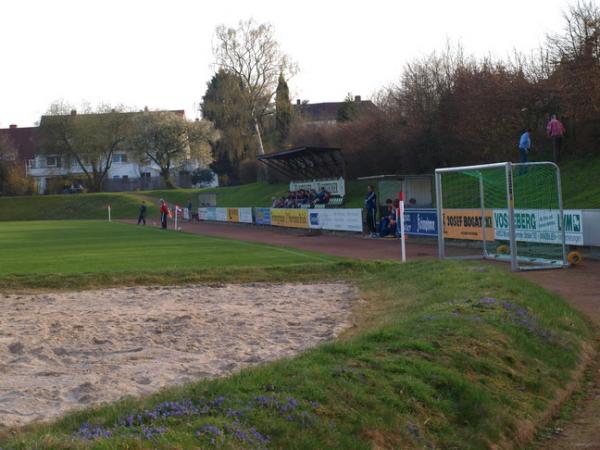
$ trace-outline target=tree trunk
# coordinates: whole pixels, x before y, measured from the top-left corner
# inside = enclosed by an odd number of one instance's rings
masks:
[[[257,119],[255,117],[254,122],[256,134],[257,135],[259,155],[265,155],[264,148],[260,128],[259,124]],[[257,181],[264,181],[268,179],[267,167],[263,164],[258,168],[257,175]]]
[[[258,143],[259,155],[263,155],[265,154],[264,149],[262,138],[260,130],[260,127],[257,119],[254,119],[255,130],[256,132]]]
[[[166,188],[169,189],[173,189],[176,187],[175,186],[171,180],[169,170],[161,169],[161,170],[160,174],[163,179]]]

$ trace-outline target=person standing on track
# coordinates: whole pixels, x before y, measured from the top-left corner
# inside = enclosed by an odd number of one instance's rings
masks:
[[[169,209],[167,203],[162,199],[160,199],[160,216],[161,228],[166,229],[167,229],[167,221],[169,214]]]
[[[147,208],[144,201],[143,200],[139,208],[139,215],[137,224],[140,225],[140,223],[143,223],[143,225],[146,225],[146,218]]]
[[[192,219],[192,208],[193,206],[191,198],[189,198],[188,201],[187,205],[188,215],[188,219],[191,223]]]
[[[365,199],[365,205],[367,225],[370,237],[373,237],[377,236],[376,229],[376,216],[377,200],[373,185],[368,185],[368,191],[367,195]]]

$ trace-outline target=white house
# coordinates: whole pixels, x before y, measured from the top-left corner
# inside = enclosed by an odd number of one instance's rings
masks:
[[[112,156],[112,161],[104,182],[104,191],[123,191],[141,189],[155,189],[164,187],[159,167],[152,162],[142,163],[135,158],[133,152],[117,151]],[[34,179],[39,193],[46,193],[51,179],[61,177],[65,182],[68,177],[83,179],[84,171],[76,160],[66,161],[58,155],[36,153],[33,159],[29,159],[26,164],[26,174]],[[183,187],[192,187],[191,174],[194,170],[205,167],[198,161],[190,159],[182,165],[172,171],[171,176],[176,185]],[[202,187],[212,187],[218,185],[218,180],[215,175],[213,182]],[[184,110],[172,111],[184,116]],[[85,169],[91,171],[91,166]]]

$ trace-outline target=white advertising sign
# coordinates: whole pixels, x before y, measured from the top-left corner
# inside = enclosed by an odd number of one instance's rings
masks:
[[[363,227],[362,210],[359,208],[350,208],[346,209],[309,209],[309,227],[312,229],[320,229],[336,231],[345,231],[362,232]]]
[[[531,209],[514,209],[516,240],[524,242],[553,243],[561,244],[561,232],[559,214],[559,210]],[[583,245],[583,223],[581,210],[563,210],[564,219],[566,244],[571,245]],[[499,240],[509,240],[508,209],[493,209],[493,223],[495,238]]]
[[[228,209],[226,208],[215,208],[216,210],[216,215],[215,220],[218,221],[227,222],[228,218]]]
[[[244,223],[253,223],[252,208],[238,208],[239,214],[239,222]]]

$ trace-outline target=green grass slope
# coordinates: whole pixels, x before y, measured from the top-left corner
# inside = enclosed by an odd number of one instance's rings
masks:
[[[245,269],[243,278],[275,282],[303,279],[330,279],[352,282],[360,289],[365,303],[356,306],[353,328],[339,341],[307,351],[300,356],[242,371],[225,379],[206,380],[167,390],[148,398],[134,399],[73,413],[53,424],[37,425],[0,434],[0,448],[7,449],[225,449],[270,448],[308,449],[435,448],[486,449],[499,442],[510,442],[521,448],[519,428],[540,416],[557,389],[566,385],[590,333],[584,321],[557,296],[503,270],[478,264],[451,262],[418,262],[409,264],[342,262],[331,264],[327,270],[297,266],[268,271]],[[238,280],[234,272],[211,271],[213,277],[220,280]],[[137,258],[131,258],[132,267],[144,265]],[[165,234],[156,236],[156,241],[167,238]],[[87,258],[98,259],[94,252]]]
[[[218,206],[229,207],[270,207],[273,197],[284,196],[289,186],[285,183],[270,184],[263,181],[244,185],[201,190],[189,189],[160,190],[137,192],[17,197],[0,197],[0,207],[3,212],[0,216],[0,221],[26,220],[87,219],[102,219],[106,217],[106,205],[110,203],[113,209],[112,214],[114,218],[129,218],[136,217],[139,204],[142,200],[147,201],[150,217],[158,215],[158,199],[165,198],[170,205],[177,204],[185,206],[190,197],[195,207],[198,203],[198,192],[213,192],[217,194]],[[600,156],[568,160],[561,165],[563,196],[565,208],[587,209],[600,208],[600,184],[598,180],[600,173]],[[347,184],[345,207],[362,207],[368,182],[351,180]],[[468,204],[479,205],[478,195],[470,195],[469,191],[476,192],[475,180],[464,186],[460,185],[456,188],[459,195],[452,195],[451,199],[463,208]],[[540,201],[529,194],[540,188],[539,179],[514,186],[518,202],[523,202],[522,207],[528,207],[527,198],[532,199],[534,207]],[[503,207],[503,177],[497,176],[497,184],[492,176],[486,189],[493,195],[489,198],[492,206]],[[452,207],[452,201],[445,199],[447,207]]]
[[[0,221],[31,220],[94,219],[107,219],[107,205],[111,205],[112,218],[136,217],[139,205],[139,199],[129,193],[98,193],[96,194],[83,194],[9,197],[0,197],[0,207],[2,211],[0,215]],[[157,207],[151,208],[151,212],[157,211]]]
[[[600,209],[600,157],[591,157],[570,160],[561,165],[562,185],[564,202],[567,208],[596,209]]]

